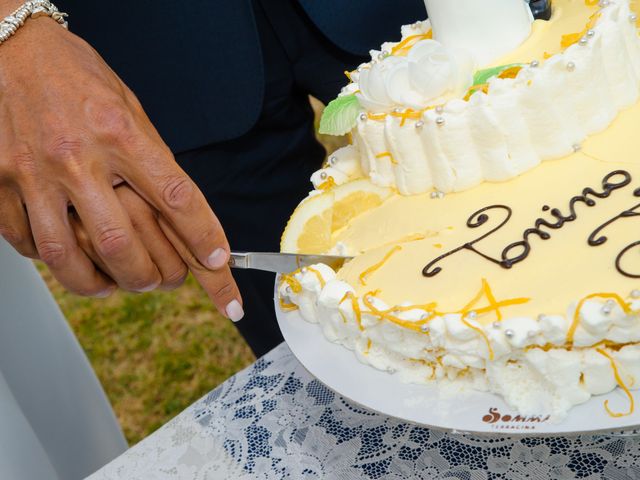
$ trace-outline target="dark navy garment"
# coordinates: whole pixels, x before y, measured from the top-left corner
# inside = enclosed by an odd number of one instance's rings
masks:
[[[58,0],[59,7],[70,14],[70,29],[88,41],[106,60],[140,99],[150,117],[167,143],[177,152],[216,142],[237,138],[252,128],[260,115],[264,92],[264,71],[260,40],[252,0],[111,0],[104,2],[89,0]],[[354,55],[362,56],[385,41],[399,38],[401,25],[426,17],[424,2],[420,0],[299,0],[310,19],[308,28],[320,31],[336,47]],[[263,2],[267,9],[298,8],[298,0],[267,0]]]
[[[426,18],[423,0],[299,0],[192,0],[181,2],[162,0],[112,0],[100,3],[83,0],[63,0],[62,5],[70,14],[70,28],[91,43],[139,97],[149,116],[174,151],[178,162],[200,187],[220,219],[234,250],[278,251],[280,236],[293,209],[311,188],[309,177],[321,164],[326,153],[314,135],[314,116],[308,98],[310,94],[325,102],[331,100],[347,82],[344,72],[365,61],[367,52],[386,40],[399,39],[401,25]],[[245,317],[237,326],[258,357],[283,341],[273,314],[274,275],[260,272],[234,272],[244,299]]]

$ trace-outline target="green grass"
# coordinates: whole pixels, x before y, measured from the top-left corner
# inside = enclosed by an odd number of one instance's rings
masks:
[[[206,295],[191,277],[182,288],[172,292],[160,292],[138,295],[119,292],[105,300],[86,299],[69,294],[40,266],[41,271],[89,358],[112,404],[129,442],[134,444],[155,430],[206,393],[255,360],[249,348],[229,321],[216,313]]]
[[[108,396],[130,444],[134,444],[151,433],[198,399],[237,372],[255,361],[253,354],[229,320],[218,314],[204,292],[190,276],[184,286],[173,292],[156,292],[140,295],[118,292],[106,300],[86,299],[69,294],[54,280],[43,265],[38,266],[84,349]],[[345,144],[345,138],[319,136],[329,153]],[[323,106],[318,101],[311,99],[318,118]]]

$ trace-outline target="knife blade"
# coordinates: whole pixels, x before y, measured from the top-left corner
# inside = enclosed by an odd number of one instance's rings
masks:
[[[336,270],[342,267],[345,262],[354,257],[319,255],[313,255],[259,252],[231,252],[229,267],[237,269],[249,269],[265,271],[277,273],[289,273],[304,267],[310,266],[315,264],[322,263]]]

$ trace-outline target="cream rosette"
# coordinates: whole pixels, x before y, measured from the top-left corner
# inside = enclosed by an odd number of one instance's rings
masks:
[[[448,49],[435,40],[427,39],[416,43],[406,56],[389,56],[360,72],[358,83],[360,90],[357,94],[358,100],[366,110],[374,112],[388,112],[398,107],[410,108],[418,110],[430,104],[443,102],[450,98],[463,95],[473,82],[474,63],[470,55],[462,50]]]

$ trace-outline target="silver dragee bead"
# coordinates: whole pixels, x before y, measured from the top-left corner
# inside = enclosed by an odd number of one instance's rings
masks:
[[[446,121],[445,120],[442,116],[438,116],[435,121],[437,125],[441,127],[445,125]]]
[[[322,180],[326,180],[327,178],[327,174],[326,172],[322,172],[320,173],[320,177]]]
[[[638,18],[637,14],[633,13],[632,12],[629,16],[629,20],[631,23],[635,23],[638,19]]]
[[[492,325],[494,329],[500,329],[501,327],[501,322],[498,321],[494,321]]]
[[[586,33],[587,37],[591,38],[595,36],[595,30],[591,29],[589,29]]]
[[[512,338],[515,334],[515,333],[512,329],[508,329],[504,331],[505,336],[508,338]]]
[[[530,62],[530,67],[535,68],[539,67],[540,63],[538,60],[534,60]]]
[[[577,144],[573,144],[572,148],[574,152],[575,153],[579,152],[582,148],[582,146],[581,145],[576,143]]]
[[[422,129],[424,126],[424,121],[420,120],[416,122],[415,127],[418,130]]]
[[[429,326],[425,324],[420,327],[421,332],[424,333],[428,333],[429,331]]]
[[[471,311],[467,313],[466,317],[471,320],[475,320],[477,317],[478,316],[476,311]]]
[[[338,160],[336,156],[331,156],[329,159],[329,164],[333,166],[337,164],[338,162]]]
[[[584,46],[586,46],[588,42],[588,38],[587,37],[583,37],[578,41],[579,45]]]
[[[366,113],[362,113],[359,115],[359,119],[364,122],[364,121],[368,120],[366,119],[368,118]]]
[[[570,72],[574,71],[576,67],[576,66],[575,62],[571,61],[566,64],[566,69]]]
[[[640,299],[640,290],[636,289],[633,289],[630,294],[631,298],[636,299]]]

